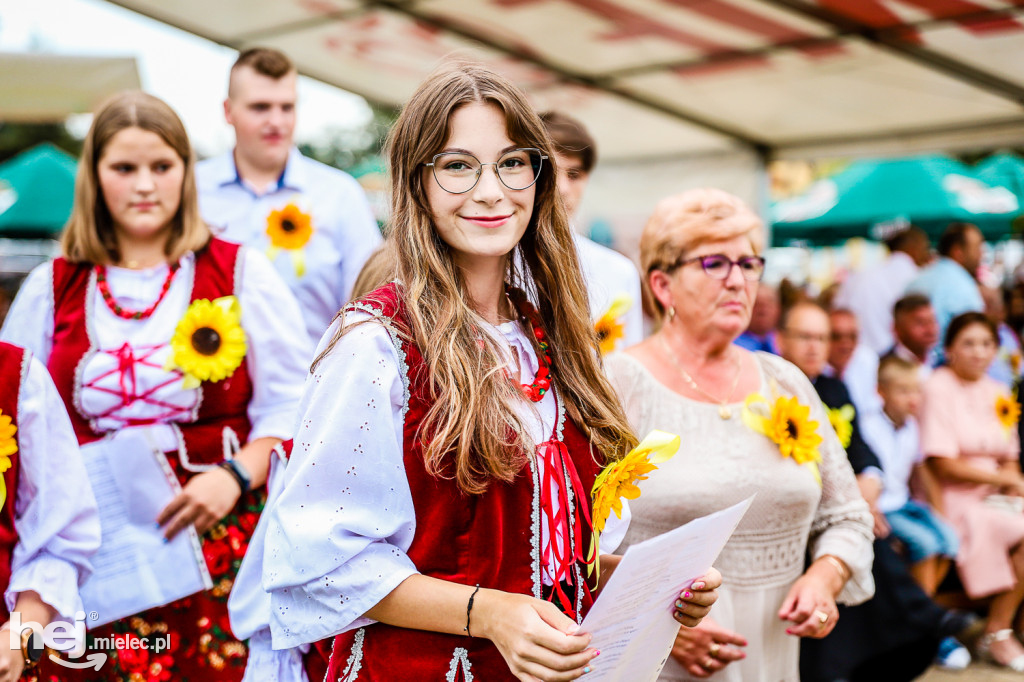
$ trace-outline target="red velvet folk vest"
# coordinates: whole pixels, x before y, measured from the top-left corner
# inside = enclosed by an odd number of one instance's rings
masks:
[[[6,498],[0,510],[0,594],[6,592],[11,576],[11,561],[18,537],[15,525],[15,503],[20,465],[21,450],[10,456],[11,465],[3,474],[6,491]],[[28,370],[29,354],[19,347],[0,342],[0,410],[3,414],[11,417],[13,425],[18,426],[18,410],[21,388]],[[0,618],[4,623],[8,619],[9,613],[4,602],[0,599]],[[18,444],[20,434],[15,433],[14,440]]]
[[[394,284],[378,289],[363,300],[349,304],[348,308],[368,311],[385,324],[406,367],[407,399],[403,433],[404,464],[414,504],[417,533],[407,554],[421,574],[454,582],[542,597],[541,569],[540,486],[535,465],[531,463],[510,483],[493,482],[484,494],[472,496],[461,493],[454,478],[438,478],[427,473],[417,433],[431,405],[428,368],[416,345],[408,340],[404,304]],[[432,680],[494,682],[515,680],[496,647],[485,639],[410,630],[377,623],[335,637],[327,680],[387,682]],[[565,419],[561,435],[586,491],[590,490],[600,469],[593,456],[589,441],[571,419]],[[593,603],[590,588],[585,582],[588,567],[577,564],[580,587],[573,596],[580,619]],[[574,541],[586,550],[590,543],[589,530]],[[590,500],[574,500],[589,506]]]
[[[80,444],[90,443],[103,437],[81,408],[80,397],[82,368],[97,348],[89,314],[95,295],[96,283],[92,265],[70,263],[59,257],[53,263],[54,336],[48,368],[65,403]],[[247,408],[252,395],[252,383],[244,361],[231,376],[218,382],[203,382],[200,387],[201,399],[190,420],[175,422],[182,435],[183,460],[195,465],[212,465],[222,461],[225,430],[230,429],[242,444],[246,444],[250,429]],[[195,254],[194,277],[191,301],[234,295],[240,283],[240,246],[213,238],[208,245]]]

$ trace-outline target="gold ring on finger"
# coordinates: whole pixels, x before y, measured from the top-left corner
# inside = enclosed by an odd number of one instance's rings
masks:
[[[822,626],[826,625],[829,619],[829,614],[826,612],[818,610],[820,611],[815,611],[815,615],[819,621],[819,625]]]
[[[721,646],[716,642],[712,642],[709,647],[709,655],[713,658],[718,658],[719,653]]]
[[[702,663],[701,662],[701,667],[705,669],[706,670],[710,670],[714,663],[714,659],[708,658]]]

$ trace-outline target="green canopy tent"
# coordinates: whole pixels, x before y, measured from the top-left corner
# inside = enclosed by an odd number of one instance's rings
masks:
[[[1002,186],[1007,188],[1014,192],[1019,199],[1024,200],[1024,158],[1005,152],[990,156],[976,166],[974,170],[977,176],[990,184]]]
[[[71,213],[77,163],[73,157],[49,143],[43,143],[17,155],[0,166],[0,237],[24,239],[39,239],[53,237],[60,233]]]
[[[853,237],[884,238],[888,226],[909,222],[916,224],[936,238],[952,220],[975,223],[990,241],[1010,235],[1012,220],[1022,212],[1021,201],[1006,187],[994,187],[980,179],[971,168],[949,157],[934,155],[910,158],[855,161],[834,176],[814,182],[802,195],[773,203],[771,210],[773,244],[779,246],[800,242],[808,242],[819,245],[834,245]]]

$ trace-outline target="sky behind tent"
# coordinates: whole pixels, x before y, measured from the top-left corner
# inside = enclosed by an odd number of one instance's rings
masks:
[[[167,101],[182,117],[198,152],[205,157],[228,150],[233,142],[233,132],[224,121],[221,104],[225,94],[227,73],[237,54],[232,50],[99,0],[0,0],[0,51],[117,56],[133,56],[137,59],[143,88]],[[302,76],[299,86],[300,103],[296,136],[298,141],[313,141],[332,128],[350,128],[370,119],[370,109],[361,97]],[[89,121],[86,117],[76,126],[82,134]]]

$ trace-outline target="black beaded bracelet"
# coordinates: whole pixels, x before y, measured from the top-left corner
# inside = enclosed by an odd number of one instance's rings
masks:
[[[239,486],[242,494],[249,492],[251,486],[250,482],[240,469],[239,465],[232,460],[227,460],[220,463],[219,467],[229,473]]]
[[[468,636],[472,637],[470,630],[470,616],[474,601],[476,595],[480,588],[480,584],[477,584],[467,603],[467,618],[466,625],[464,629]]]

